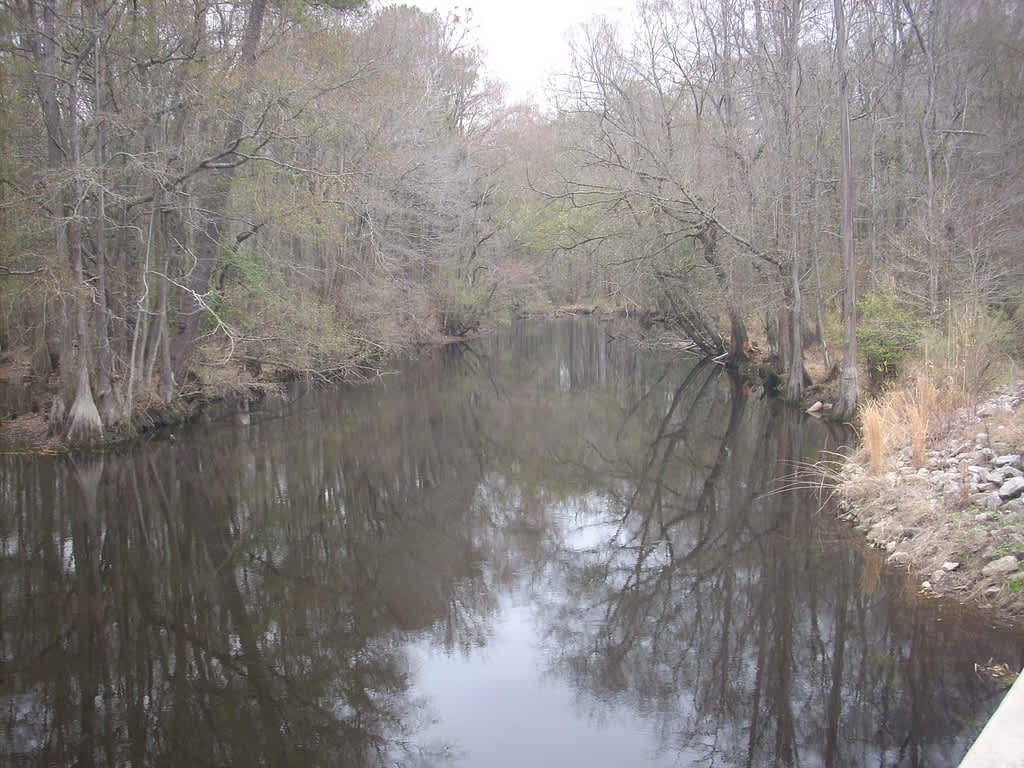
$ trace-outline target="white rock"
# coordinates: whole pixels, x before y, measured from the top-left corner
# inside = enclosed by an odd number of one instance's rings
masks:
[[[1012,477],[999,488],[998,495],[1004,499],[1011,499],[1020,496],[1024,491],[1024,478],[1020,477]]]
[[[867,535],[869,541],[879,546],[884,546],[890,537],[891,524],[883,520],[870,525]]]
[[[1003,575],[1014,572],[1019,569],[1019,562],[1015,556],[1011,555],[1007,555],[989,563],[982,569],[983,576],[990,576]]]
[[[982,508],[992,510],[998,509],[1003,503],[1003,497],[997,492],[990,492],[983,495],[978,499],[978,503]],[[986,513],[982,513],[976,519],[988,520],[992,518]]]
[[[942,566],[943,570],[949,572],[956,571],[962,565],[958,562],[952,561],[945,561]]]
[[[984,475],[984,479],[988,482],[1000,485],[1005,482],[1009,475],[1001,469],[993,470]]]
[[[896,566],[905,566],[909,565],[911,559],[909,554],[904,551],[895,551],[887,558],[887,562],[891,565]]]
[[[1006,502],[1003,508],[1004,513],[1016,515],[1020,517],[1023,522],[1024,520],[1024,499],[1019,497],[1016,499]]]

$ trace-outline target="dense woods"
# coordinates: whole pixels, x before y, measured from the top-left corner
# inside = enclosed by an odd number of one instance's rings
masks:
[[[750,338],[764,338],[788,396],[799,399],[807,383],[805,351],[814,344],[839,380],[838,415],[852,415],[865,371],[871,386],[896,373],[908,353],[955,363],[969,387],[998,356],[1020,352],[1024,323],[1024,119],[1024,8],[1020,2],[932,0],[641,0],[629,29],[597,18],[575,32],[571,62],[543,107],[506,103],[500,84],[485,79],[471,18],[347,0],[276,2],[2,0],[0,26],[0,361],[29,360],[20,377],[31,383],[53,429],[78,442],[134,432],[148,412],[242,377],[303,376],[332,380],[372,374],[387,356],[524,311],[585,302],[660,313],[705,354],[742,363],[751,353]]]

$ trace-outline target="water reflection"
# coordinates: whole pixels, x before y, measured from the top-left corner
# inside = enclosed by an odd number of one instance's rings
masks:
[[[1021,638],[960,619],[949,607],[904,598],[871,558],[865,561],[804,492],[773,483],[798,461],[841,439],[785,409],[751,395],[717,367],[639,353],[594,322],[519,326],[469,347],[447,347],[373,386],[303,396],[286,406],[196,428],[122,455],[70,460],[3,456],[0,486],[0,700],[4,704],[0,762],[29,765],[487,765],[532,763],[606,765],[955,765],[1001,693],[973,675],[973,661],[994,657],[1020,666]]]

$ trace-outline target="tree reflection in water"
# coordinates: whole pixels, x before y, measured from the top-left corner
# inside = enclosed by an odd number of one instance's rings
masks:
[[[533,596],[543,615],[550,673],[570,682],[593,715],[614,711],[625,701],[655,724],[664,750],[701,765],[956,765],[977,731],[963,722],[979,709],[991,711],[993,691],[974,676],[968,663],[950,664],[949,656],[974,639],[1020,659],[1020,641],[1006,635],[971,638],[960,629],[942,636],[942,614],[955,620],[956,609],[901,602],[895,579],[885,592],[878,580],[865,579],[865,563],[856,545],[831,524],[816,495],[794,484],[778,483],[831,438],[794,410],[746,397],[742,383],[715,366],[697,365],[677,373],[674,387],[665,379],[640,392],[640,402],[622,402],[606,436],[555,449],[555,486],[587,489],[581,496],[568,495],[547,514],[553,528],[541,559],[546,573]]]
[[[593,322],[549,326],[520,325],[469,347],[450,347],[373,386],[306,395],[240,423],[217,421],[121,454],[76,459],[3,456],[0,489],[0,699],[3,709],[0,763],[35,765],[438,765],[458,751],[421,736],[432,712],[417,684],[410,648],[424,644],[467,661],[497,639],[505,597],[526,594],[549,680],[565,686],[595,719],[629,707],[658,733],[657,762],[709,765],[954,765],[999,695],[973,674],[971,662],[991,656],[1020,663],[1020,639],[960,620],[950,607],[908,599],[829,522],[810,493],[774,482],[835,438],[788,409],[751,396],[718,367],[640,353]]]
[[[67,460],[5,456],[2,519],[4,588],[2,633],[5,736],[0,744],[1,762],[53,765],[377,765],[398,754],[405,765],[437,762],[411,740],[422,717],[422,703],[412,698],[404,639],[409,631],[431,628],[450,642],[481,642],[494,599],[479,582],[478,526],[468,517],[479,468],[471,442],[456,456],[431,447],[431,422],[445,423],[440,410],[421,411],[422,423],[412,424],[412,408],[386,429],[405,433],[398,448],[359,420],[387,418],[364,407],[345,423],[328,424],[329,412],[318,410],[312,423],[329,425],[317,436],[311,430],[289,438],[275,417],[223,443],[225,425],[208,425],[208,438],[156,443],[125,455]],[[366,402],[376,396],[371,388],[356,395]]]

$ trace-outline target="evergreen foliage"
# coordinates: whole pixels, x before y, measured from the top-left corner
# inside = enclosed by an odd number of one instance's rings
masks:
[[[921,335],[921,325],[908,310],[900,305],[896,296],[887,290],[864,295],[858,303],[857,343],[876,387],[898,374],[905,359],[917,350]]]

